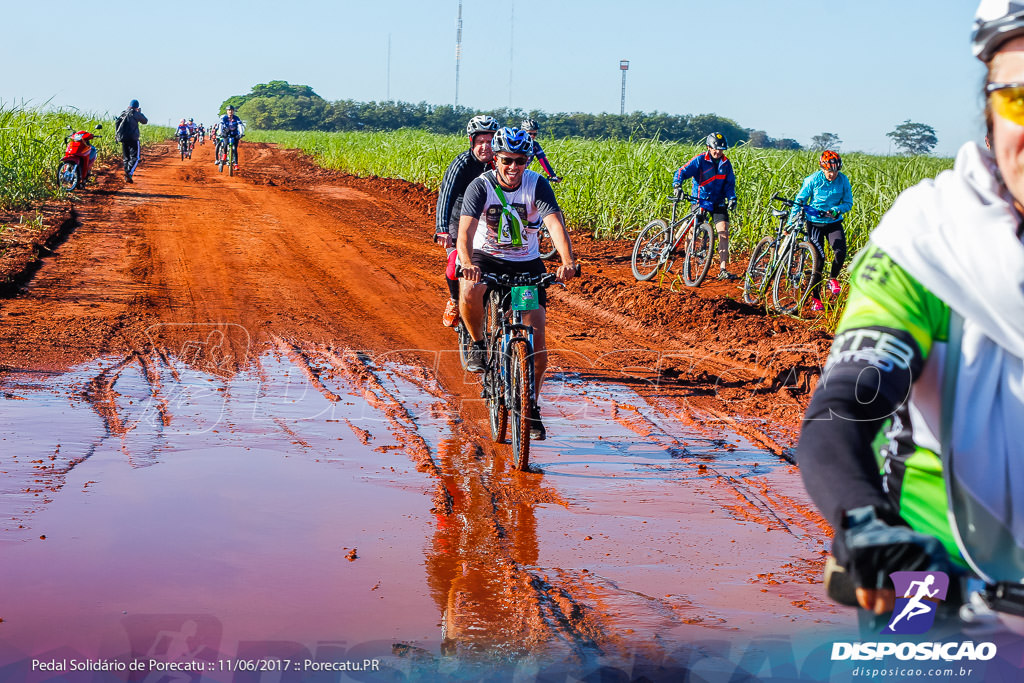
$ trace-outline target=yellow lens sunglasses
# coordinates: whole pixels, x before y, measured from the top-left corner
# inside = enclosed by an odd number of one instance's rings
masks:
[[[1016,124],[1024,126],[1024,83],[1018,82],[1011,83],[990,83],[985,86],[986,95],[991,98],[993,109],[999,116]]]

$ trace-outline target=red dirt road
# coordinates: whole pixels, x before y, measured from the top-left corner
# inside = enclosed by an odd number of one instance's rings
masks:
[[[575,238],[585,278],[551,294],[549,345],[554,350],[542,407],[552,438],[536,445],[534,473],[509,472],[506,446],[489,443],[476,377],[463,373],[453,349],[454,335],[438,323],[445,295],[440,279],[441,252],[429,242],[434,196],[403,181],[353,178],[317,169],[297,152],[243,144],[241,175],[226,178],[201,148],[192,161],[178,161],[167,147],[149,151],[132,186],[109,174],[75,210],[76,226],[18,295],[0,301],[0,472],[0,542],[7,546],[0,568],[20,596],[0,614],[0,643],[31,657],[63,646],[85,654],[137,654],[156,629],[200,629],[210,648],[236,657],[247,642],[287,642],[317,657],[323,642],[376,643],[404,662],[519,662],[528,655],[560,661],[641,656],[661,662],[679,644],[720,636],[802,632],[848,621],[824,599],[818,579],[828,531],[803,492],[795,467],[784,462],[829,339],[800,321],[771,317],[735,301],[736,285],[711,285],[681,293],[631,280],[627,244]]]

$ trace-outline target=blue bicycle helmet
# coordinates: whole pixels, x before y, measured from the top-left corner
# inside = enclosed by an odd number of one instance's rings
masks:
[[[492,143],[492,148],[495,153],[504,152],[508,153],[529,155],[532,154],[534,143],[529,134],[522,130],[517,128],[503,127],[495,133]]]
[[[129,107],[132,108],[139,108],[140,106],[140,102],[136,99],[134,99],[130,101]]]

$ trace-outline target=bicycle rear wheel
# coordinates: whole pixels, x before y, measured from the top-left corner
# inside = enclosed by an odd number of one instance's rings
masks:
[[[743,293],[743,299],[747,304],[758,305],[765,293],[765,281],[771,260],[773,238],[764,236],[755,246],[751,254],[744,278]]]
[[[459,321],[456,326],[456,331],[458,339],[459,357],[463,370],[467,370],[469,348],[471,343],[471,338],[463,322]]]
[[[549,234],[545,226],[541,226],[537,234],[539,245],[540,257],[545,260],[549,259],[556,255],[557,251],[552,242]]]
[[[667,224],[662,219],[654,219],[637,236],[632,253],[631,264],[633,275],[639,281],[646,281],[653,278],[663,262],[663,255],[671,246],[670,239],[671,235]]]
[[[524,471],[528,468],[530,443],[529,430],[529,421],[531,410],[531,393],[529,383],[530,372],[528,364],[532,360],[526,339],[519,338],[512,341],[509,350],[509,414],[511,421],[512,466],[515,470]]]
[[[813,283],[813,272],[820,269],[820,257],[817,250],[810,242],[804,241],[797,244],[790,258],[784,261],[776,273],[773,285],[773,300],[778,311],[785,314],[799,315]]]
[[[687,241],[683,272],[683,279],[685,284],[692,287],[699,286],[705,278],[709,270],[714,249],[713,245],[714,233],[710,223],[701,223],[694,226],[692,232]]]
[[[503,443],[507,437],[509,412],[505,400],[502,372],[503,355],[501,351],[501,330],[499,317],[500,313],[498,297],[499,293],[491,291],[486,296],[485,321],[486,339],[488,354],[483,381],[487,401],[490,427],[492,440],[497,443]]]

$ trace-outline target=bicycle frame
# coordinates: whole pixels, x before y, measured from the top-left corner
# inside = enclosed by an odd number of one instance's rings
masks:
[[[534,345],[534,328],[522,321],[522,311],[510,308],[511,289],[491,285],[487,297],[497,297],[498,325],[498,333],[494,339],[487,339],[487,346],[489,350],[488,369],[485,374],[497,372],[502,390],[502,400],[507,403],[505,399],[513,390],[510,379],[511,373],[509,365],[512,356],[510,349],[513,343],[526,343],[527,357],[532,360],[528,365],[528,377],[524,379],[528,384],[531,409],[536,400],[535,391],[535,369],[533,361]],[[498,368],[492,367],[497,362]]]
[[[800,215],[791,227],[787,229],[790,214],[781,215],[773,214],[779,221],[775,231],[775,235],[768,249],[771,254],[762,279],[756,291],[759,297],[765,297],[773,282],[777,273],[782,267],[789,268],[796,252],[796,247],[802,237],[809,236],[806,229],[805,213],[820,214],[815,210],[785,199],[777,194],[771,198],[801,211]]]
[[[688,212],[681,218],[677,222],[676,218],[679,202],[687,198],[683,197],[672,197],[672,211],[669,226],[669,240],[671,247],[666,253],[663,260],[667,261],[667,255],[675,252],[683,241],[687,234],[692,234],[694,226],[697,225],[699,219],[704,211],[698,204],[694,204]],[[681,228],[678,235],[674,234],[677,228]]]

